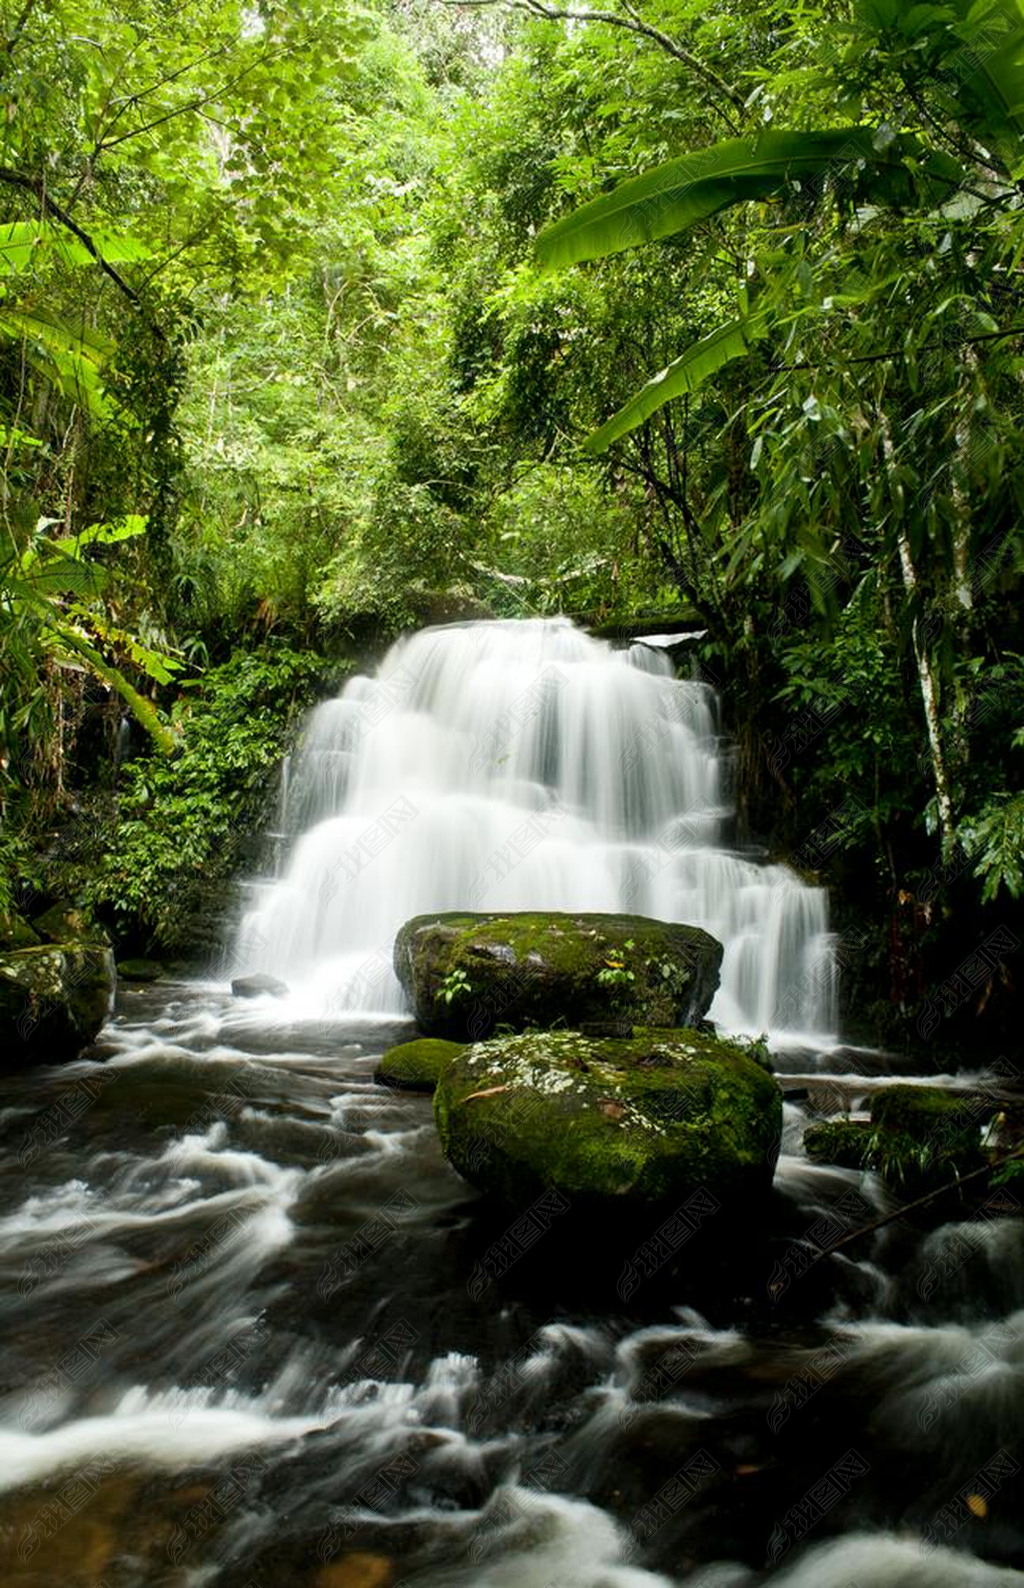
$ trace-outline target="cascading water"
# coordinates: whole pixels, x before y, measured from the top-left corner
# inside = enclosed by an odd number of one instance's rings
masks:
[[[626,912],[700,925],[724,942],[726,952],[712,1016],[724,1029],[821,1047],[833,1041],[835,988],[826,896],[781,865],[761,865],[719,845],[725,817],[714,694],[706,685],[676,680],[667,657],[642,645],[618,651],[558,619],[473,623],[423,631],[393,647],[375,678],[359,677],[314,712],[301,750],[291,763],[282,826],[298,835],[283,877],[261,886],[240,930],[236,963],[285,977],[314,1012],[400,1014],[406,1005],[390,964],[393,939],[403,920],[426,911],[539,909]]]

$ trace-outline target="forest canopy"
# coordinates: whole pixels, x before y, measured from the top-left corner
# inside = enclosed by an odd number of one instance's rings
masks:
[[[1024,885],[1024,665],[1020,637],[1024,300],[1024,12],[1016,0],[932,4],[609,0],[606,8],[532,0],[314,0],[246,5],[140,0],[5,0],[0,12],[0,438],[4,454],[0,564],[0,909],[67,890],[84,896],[126,943],[171,952],[194,948],[196,895],[223,887],[247,855],[239,834],[259,826],[297,711],[409,627],[466,615],[566,614],[613,636],[664,625],[689,629],[688,665],[721,688],[734,754],[737,842],[759,844],[830,883],[878,1024],[913,1019],[916,998],[999,922],[1018,920]]]

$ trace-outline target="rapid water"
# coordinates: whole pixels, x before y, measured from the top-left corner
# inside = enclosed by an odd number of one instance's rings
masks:
[[[121,989],[118,1012],[93,1054],[68,1067],[0,1079],[0,1300],[5,1346],[0,1384],[0,1579],[7,1588],[770,1588],[1024,1588],[1024,1225],[978,1217],[923,1234],[904,1224],[861,1237],[844,1252],[812,1260],[825,1237],[862,1226],[890,1205],[873,1178],[808,1164],[800,1145],[805,1107],[787,1103],[785,1147],[774,1189],[737,1237],[625,1287],[623,1254],[562,1241],[557,1225],[517,1254],[513,1231],[449,1169],[438,1148],[429,1099],[375,1086],[375,1055],[411,1027],[339,1020],[268,1026],[262,1006],[236,1004],[213,983]]]
[[[282,834],[295,835],[283,876],[262,885],[241,926],[235,962],[283,978],[296,991],[293,1012],[401,1015],[406,1007],[390,963],[393,939],[403,921],[421,912],[453,909],[622,911],[701,926],[725,944],[721,984],[710,1015],[730,1033],[770,1033],[775,1043],[823,1048],[835,1041],[835,979],[825,891],[806,886],[784,865],[764,865],[727,847],[722,836],[729,821],[714,693],[704,684],[677,680],[667,656],[643,645],[617,651],[559,619],[467,624],[425,631],[397,643],[374,678],[358,677],[314,713],[300,751],[289,766],[282,812]]]

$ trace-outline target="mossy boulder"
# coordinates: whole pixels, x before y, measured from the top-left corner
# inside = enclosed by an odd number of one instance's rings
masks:
[[[117,973],[119,978],[133,983],[153,983],[160,979],[163,973],[163,968],[161,964],[155,961],[144,958],[132,958],[117,962]]]
[[[105,930],[94,922],[87,912],[75,905],[62,902],[54,905],[32,921],[32,928],[39,938],[52,944],[76,944],[84,942],[94,942],[109,946],[109,938]]]
[[[868,1169],[872,1164],[873,1127],[867,1122],[844,1119],[838,1119],[807,1127],[803,1139],[805,1149],[812,1162],[859,1170]]]
[[[400,1089],[432,1093],[442,1072],[453,1059],[464,1051],[465,1045],[435,1038],[423,1038],[395,1046],[384,1052],[374,1078],[381,1084]]]
[[[871,1100],[871,1121],[879,1129],[906,1134],[922,1144],[928,1144],[939,1138],[946,1144],[970,1143],[973,1147],[978,1144],[980,1126],[995,1117],[1000,1105],[994,1098],[975,1093],[951,1092],[940,1087],[928,1085],[897,1084],[875,1093]]]
[[[0,913],[0,951],[14,950],[38,945],[41,941],[39,936],[17,912]]]
[[[804,1135],[804,1146],[811,1161],[876,1172],[894,1192],[909,1199],[935,1191],[984,1166],[986,1159],[981,1147],[981,1130],[999,1112],[999,1102],[986,1095],[947,1091],[939,1087],[897,1084],[873,1094],[870,1122],[839,1119],[808,1127]]]
[[[418,916],[402,925],[395,942],[395,972],[413,1007],[418,1024],[428,1034],[471,1042],[488,1038],[499,1025],[518,1030],[559,1025],[575,1028],[585,1022],[621,1019],[640,1027],[694,1027],[703,1019],[717,990],[723,946],[700,928],[626,915],[521,912],[501,915],[461,913]]]
[[[0,954],[0,1047],[7,1067],[16,1068],[71,1061],[96,1037],[110,1011],[116,980],[112,951],[102,943],[90,942],[43,945]]]
[[[434,1113],[443,1149],[455,1169],[473,1185],[514,1209],[525,1209],[546,1191],[558,1191],[577,1211],[639,1211],[677,1206],[686,1197],[702,1192],[709,1207],[736,1207],[768,1191],[778,1156],[782,1119],[782,1096],[774,1079],[738,1045],[689,1029],[645,1029],[626,1040],[585,1038],[577,1032],[532,1032],[471,1045],[444,1066],[434,1096]]]

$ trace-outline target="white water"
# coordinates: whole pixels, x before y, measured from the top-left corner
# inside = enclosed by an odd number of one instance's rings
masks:
[[[712,1016],[725,1030],[822,1047],[833,1042],[835,987],[825,891],[804,886],[784,865],[763,865],[721,847],[725,802],[714,693],[705,685],[675,680],[668,658],[642,645],[619,652],[559,619],[477,623],[424,631],[395,645],[374,678],[358,677],[316,710],[285,783],[281,826],[296,837],[282,877],[261,886],[240,930],[235,963],[286,979],[307,1014],[402,1014],[406,1005],[390,964],[395,932],[413,914],[454,909],[622,911],[699,925],[724,942],[726,952]]]

